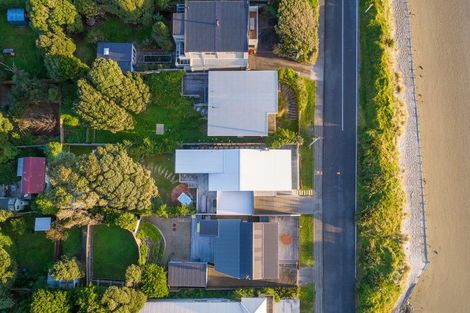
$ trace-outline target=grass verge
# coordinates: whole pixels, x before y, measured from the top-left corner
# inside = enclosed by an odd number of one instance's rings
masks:
[[[358,226],[357,296],[357,312],[391,312],[400,293],[407,270],[403,248],[403,239],[400,227],[402,222],[405,197],[401,181],[399,162],[398,140],[405,119],[404,106],[396,97],[396,82],[394,78],[394,41],[392,35],[392,14],[389,2],[376,0],[361,0],[359,11],[364,12],[369,8],[367,13],[361,15],[360,25],[361,39],[360,123],[359,128],[358,201],[359,211],[357,220]]]
[[[138,254],[137,245],[131,233],[128,231],[116,226],[98,225],[94,227],[93,248],[93,264],[94,278],[101,279],[123,280],[125,276],[125,272],[128,266],[132,264],[136,264],[138,259]]]
[[[298,110],[298,121],[288,120],[287,115],[288,111],[286,99],[281,96],[280,105],[277,121],[279,127],[298,132],[304,139],[304,143],[300,148],[300,184],[301,189],[313,189],[314,180],[313,173],[314,162],[313,151],[313,147],[308,147],[312,139],[314,123],[316,86],[315,81],[304,78],[291,69],[284,68],[279,70],[279,82],[289,87],[295,96]]]
[[[315,289],[314,284],[308,284],[310,285],[301,286],[300,289],[300,313],[313,313],[314,311],[315,297]]]
[[[314,243],[313,239],[314,233],[314,221],[313,216],[301,215],[300,218],[300,266],[314,266]]]

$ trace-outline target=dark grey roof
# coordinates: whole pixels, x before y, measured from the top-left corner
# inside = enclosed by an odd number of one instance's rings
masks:
[[[249,8],[248,1],[235,0],[235,1],[218,0],[216,1],[186,1],[185,22],[184,28],[185,34],[185,52],[246,52],[248,49],[248,14]]]
[[[219,225],[217,220],[201,220],[200,223],[200,228],[199,232],[200,236],[217,236],[219,235],[219,231],[218,226]]]
[[[207,263],[201,262],[177,261],[170,261],[168,264],[168,285],[171,287],[206,287],[207,283]]]
[[[219,220],[219,236],[216,241],[215,245],[214,258],[215,270],[240,279],[278,279],[279,275],[278,244],[278,223],[260,223],[242,222],[239,220]]]
[[[97,42],[97,57],[108,58],[115,60],[123,71],[131,71],[132,67],[133,44],[131,43],[102,42]],[[109,49],[109,55],[104,55],[104,51],[105,47]]]
[[[9,202],[10,198],[0,198],[0,209],[8,210],[9,208]]]
[[[214,257],[215,270],[234,277],[240,278],[240,220],[219,220],[219,236],[215,242]]]

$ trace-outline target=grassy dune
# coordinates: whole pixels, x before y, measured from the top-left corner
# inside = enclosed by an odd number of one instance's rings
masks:
[[[398,140],[405,120],[404,106],[396,97],[396,83],[393,65],[394,59],[393,51],[394,41],[391,27],[393,18],[389,2],[385,0],[361,0],[359,11],[364,12],[373,3],[368,12],[361,15],[360,27],[361,39],[360,123],[359,128],[358,201],[359,208],[358,219],[357,308],[357,312],[390,312],[399,295],[407,269],[403,247],[403,240],[400,227],[402,222],[405,197],[402,185],[399,164]]]

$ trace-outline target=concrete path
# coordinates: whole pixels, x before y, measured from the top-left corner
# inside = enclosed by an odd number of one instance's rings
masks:
[[[299,284],[303,286],[303,285],[307,285],[312,284],[312,283],[314,280],[314,267],[301,267],[299,273]]]

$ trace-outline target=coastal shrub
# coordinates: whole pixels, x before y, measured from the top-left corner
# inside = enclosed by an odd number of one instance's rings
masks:
[[[357,218],[358,234],[357,291],[357,313],[380,313],[391,312],[395,303],[399,296],[407,271],[401,229],[405,196],[401,181],[399,158],[398,141],[405,119],[404,105],[395,97],[396,85],[393,63],[394,54],[392,36],[392,16],[390,4],[386,1],[372,0],[362,0],[358,11],[365,12],[368,7],[367,13],[361,15],[360,27],[361,37],[361,52],[360,119],[358,145],[358,214]]]
[[[275,28],[276,32],[279,37],[280,41],[274,48],[274,52],[280,56],[291,58],[303,63],[311,62],[315,62],[318,52],[318,25],[319,7],[317,1],[297,0],[280,0],[277,10],[278,23]]]

